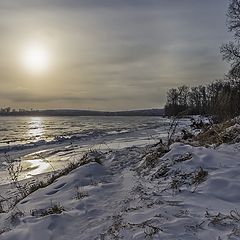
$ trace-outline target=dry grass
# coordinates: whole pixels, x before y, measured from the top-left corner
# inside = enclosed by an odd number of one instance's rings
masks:
[[[233,136],[228,136],[225,131],[227,128],[233,125],[234,125],[233,121],[226,121],[224,122],[219,124],[215,124],[204,130],[202,130],[204,131],[193,138],[193,141],[197,141],[199,144],[203,146],[208,145],[214,144],[219,145],[223,143],[228,143],[232,141],[233,140]]]
[[[145,154],[142,156],[143,162],[137,171],[140,173],[141,171],[145,172],[149,170],[150,170],[156,166],[159,161],[159,159],[169,151],[169,147],[167,145],[160,142],[160,143],[154,145],[154,147]]]
[[[79,200],[89,196],[88,192],[84,191],[83,188],[76,187],[76,193],[75,198]]]
[[[212,214],[207,211],[206,210],[205,217],[208,221],[209,222],[208,225],[218,226],[222,225],[223,226],[229,226],[231,225],[236,227],[236,225],[235,224],[240,222],[240,213],[236,210],[232,210],[228,213],[230,214],[224,214],[220,213],[220,212],[216,214]]]
[[[193,190],[193,192],[195,192],[197,188],[201,183],[205,181],[208,175],[208,172],[202,169],[204,168],[200,167],[201,168],[197,169],[196,170],[194,173],[194,175],[192,179],[192,185],[194,185],[195,186]]]
[[[54,214],[60,214],[64,211],[65,211],[64,207],[59,204],[60,203],[54,203],[56,204],[51,203],[51,206],[49,208],[45,209],[35,209],[31,211],[31,215],[37,217],[41,217]]]
[[[206,178],[208,174],[208,172],[202,169],[204,168],[201,167],[195,171],[192,181],[192,184],[197,185],[198,185],[206,180]]]

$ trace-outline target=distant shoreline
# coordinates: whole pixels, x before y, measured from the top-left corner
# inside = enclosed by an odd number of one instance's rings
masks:
[[[0,112],[0,117],[13,116],[65,116],[164,116],[164,110],[162,109],[151,109],[139,110],[119,111],[114,112],[102,111],[82,110],[76,110],[64,109],[62,110],[40,110],[24,111]]]

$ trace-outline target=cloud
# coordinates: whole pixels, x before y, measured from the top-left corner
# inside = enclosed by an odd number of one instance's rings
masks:
[[[0,31],[1,35],[0,44],[0,52],[2,57],[0,61],[0,80],[1,88],[0,97],[14,105],[25,104],[43,107],[71,107],[124,109],[132,107],[138,108],[164,105],[166,92],[169,88],[183,84],[199,84],[212,81],[223,76],[228,66],[222,62],[219,50],[221,43],[228,40],[229,36],[225,28],[225,13],[228,5],[225,0],[214,1],[204,0],[118,0],[20,0],[2,0],[0,4]],[[50,73],[38,79],[33,79],[17,67],[17,51],[23,44],[32,39],[46,42],[52,51],[53,59],[53,65]],[[17,89],[20,84],[22,88]]]

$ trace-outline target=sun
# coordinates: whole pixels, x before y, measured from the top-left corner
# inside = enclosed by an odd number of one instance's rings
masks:
[[[42,73],[48,70],[50,64],[50,60],[49,51],[46,46],[43,45],[38,43],[33,43],[28,45],[23,49],[21,61],[23,66],[25,69],[26,70],[32,73]]]

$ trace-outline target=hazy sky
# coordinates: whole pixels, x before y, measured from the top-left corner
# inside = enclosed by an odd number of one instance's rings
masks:
[[[62,0],[0,0],[0,106],[10,106],[16,108],[67,108],[109,110],[139,109],[143,108],[162,107],[165,101],[166,93],[168,89],[182,84],[193,85],[208,83],[216,79],[223,77],[227,70],[227,66],[222,60],[219,50],[220,45],[232,37],[227,31],[226,22],[227,0]],[[34,42],[40,43],[47,50],[50,59],[48,69],[42,72],[33,73],[24,68],[21,59],[25,49]]]

